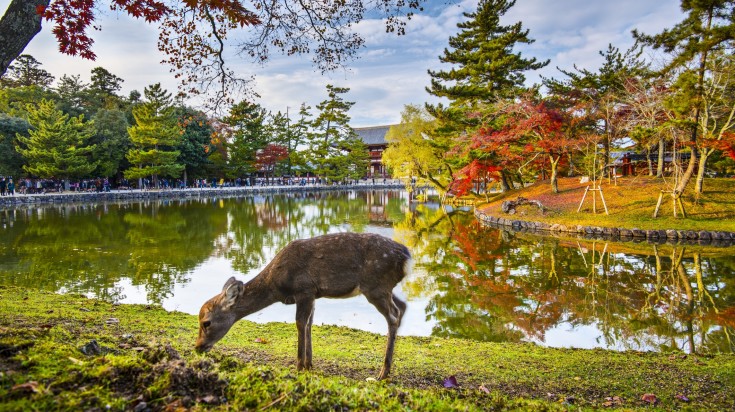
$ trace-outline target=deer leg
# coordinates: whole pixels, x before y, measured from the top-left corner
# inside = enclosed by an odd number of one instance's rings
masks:
[[[379,296],[366,296],[367,300],[376,307],[379,312],[385,317],[388,324],[388,337],[383,366],[382,367],[378,377],[379,380],[387,378],[391,369],[395,343],[397,332],[405,307],[405,303],[401,301],[391,293],[388,295],[382,294]],[[400,304],[396,303],[397,300]]]
[[[296,324],[298,332],[297,370],[311,369],[312,365],[311,327],[312,323],[314,308],[314,299],[309,299],[297,302],[296,319]]]

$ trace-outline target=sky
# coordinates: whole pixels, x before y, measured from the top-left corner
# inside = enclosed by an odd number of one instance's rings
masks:
[[[424,13],[416,14],[407,25],[407,34],[403,36],[385,33],[384,22],[366,19],[354,28],[366,38],[366,45],[347,68],[324,74],[311,64],[310,57],[281,56],[274,52],[266,65],[257,65],[245,60],[231,61],[237,72],[255,76],[254,90],[260,97],[254,101],[272,112],[287,112],[293,119],[302,103],[310,105],[314,114],[316,104],[327,99],[326,84],[350,89],[343,99],[355,103],[349,113],[352,127],[366,127],[398,123],[404,105],[440,102],[424,90],[431,83],[427,70],[448,70],[452,67],[439,61],[450,37],[458,32],[457,23],[465,20],[463,13],[476,11],[478,1],[446,0],[430,0]],[[524,56],[551,61],[544,69],[526,73],[527,84],[539,83],[540,76],[562,78],[559,68],[568,70],[577,67],[596,70],[602,61],[599,51],[606,50],[609,44],[626,51],[633,43],[631,32],[634,28],[652,35],[683,20],[679,0],[518,0],[501,20],[504,25],[522,21],[535,43],[517,48]],[[116,12],[108,11],[102,0],[96,24],[103,29],[92,33],[95,41],[93,48],[98,57],[94,62],[60,54],[49,24],[45,24],[40,34],[35,37],[23,53],[33,55],[55,77],[78,74],[87,83],[93,68],[100,66],[125,80],[121,91],[125,96],[132,90],[142,91],[148,85],[158,83],[171,92],[176,92],[177,83],[167,66],[161,64],[162,56],[157,49],[157,27]],[[0,10],[6,10],[10,0],[0,0]]]

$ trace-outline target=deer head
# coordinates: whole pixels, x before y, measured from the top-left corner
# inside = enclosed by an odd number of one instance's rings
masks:
[[[195,347],[198,352],[203,352],[207,351],[227,333],[235,322],[240,318],[234,310],[236,302],[244,287],[243,283],[232,277],[225,283],[220,294],[216,295],[204,304],[200,310],[199,317],[199,332]]]

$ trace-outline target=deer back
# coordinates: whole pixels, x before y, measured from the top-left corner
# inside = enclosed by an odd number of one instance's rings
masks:
[[[292,303],[291,298],[297,300],[301,297],[317,298],[322,297],[345,297],[377,289],[390,291],[407,273],[407,264],[410,260],[410,253],[405,246],[380,235],[365,233],[339,233],[292,241],[286,246],[262,272],[266,282],[272,285],[285,302]]]

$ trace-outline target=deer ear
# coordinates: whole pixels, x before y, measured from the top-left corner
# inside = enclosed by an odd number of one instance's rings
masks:
[[[224,298],[223,305],[225,309],[229,309],[236,301],[243,287],[243,283],[234,279],[234,277],[229,279],[223,288]]]
[[[237,281],[235,277],[233,276],[229,278],[224,285],[222,290],[223,292],[228,289],[227,288],[233,284],[237,283]]]

